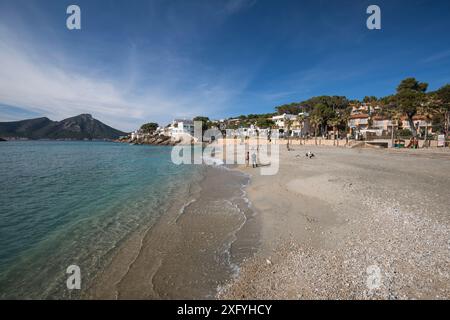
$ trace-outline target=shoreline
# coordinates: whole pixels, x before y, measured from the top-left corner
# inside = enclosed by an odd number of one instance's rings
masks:
[[[255,231],[258,227],[256,220],[247,203],[243,189],[248,182],[248,177],[238,172],[226,168],[204,167],[202,178],[190,185],[185,197],[179,195],[155,225],[132,234],[128,240],[120,246],[112,261],[101,273],[93,285],[87,292],[84,298],[107,299],[210,299],[215,297],[225,283],[236,277],[241,262],[256,251]],[[253,231],[245,235],[248,227]]]
[[[420,152],[377,149],[352,149],[328,147],[295,146],[292,152],[281,149],[280,172],[274,176],[260,176],[257,170],[243,166],[205,166],[204,176],[198,183],[190,185],[189,196],[177,198],[157,224],[142,234],[136,233],[121,247],[117,258],[102,275],[99,283],[89,290],[88,298],[107,299],[409,299],[450,298],[450,275],[445,266],[450,263],[447,246],[450,229],[449,199],[445,198],[443,186],[450,177],[450,153],[438,151]],[[374,289],[367,288],[367,282],[373,269],[381,275],[381,285]],[[317,155],[317,159],[307,159],[303,154],[310,149]]]

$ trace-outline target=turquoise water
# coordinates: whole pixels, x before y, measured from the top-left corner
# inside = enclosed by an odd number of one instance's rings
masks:
[[[81,268],[83,285],[87,285],[112,255],[117,247],[133,232],[145,225],[149,226],[157,220],[173,197],[188,184],[195,174],[192,166],[175,166],[170,160],[171,147],[144,146],[99,142],[22,141],[22,142],[0,142],[0,298],[67,298],[66,268],[73,263]]]

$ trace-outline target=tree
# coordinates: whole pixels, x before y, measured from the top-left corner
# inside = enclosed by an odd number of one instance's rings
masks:
[[[436,111],[440,114],[443,121],[443,130],[445,134],[449,134],[448,133],[450,122],[450,84],[447,84],[435,92],[434,96],[436,97]]]
[[[440,113],[436,113],[432,115],[431,120],[431,125],[433,129],[434,132],[445,132],[445,125],[446,121],[444,116]]]
[[[402,129],[398,131],[398,135],[401,137],[407,138],[411,137],[412,133],[412,131],[408,129]]]
[[[438,97],[441,101],[442,103],[448,107],[450,107],[450,84],[448,84],[436,91],[437,98]]]
[[[336,132],[337,126],[341,123],[341,119],[340,118],[336,116],[337,117],[332,118],[328,120],[328,125],[330,125],[333,129],[333,137],[334,135],[333,145],[336,145]]]
[[[323,119],[317,114],[312,114],[310,118],[310,123],[312,127],[313,125],[314,131],[315,143],[317,146],[317,139],[318,129],[321,124],[323,121]]]
[[[397,88],[397,94],[395,100],[398,107],[407,117],[414,139],[417,135],[417,131],[414,124],[413,118],[417,113],[419,108],[423,106],[425,102],[426,97],[425,92],[428,87],[428,83],[422,83],[418,82],[415,78],[408,78],[403,80]]]
[[[314,109],[314,108],[317,104],[321,104],[325,105],[335,111],[339,110],[343,110],[349,106],[349,100],[344,96],[318,96],[309,99],[303,102],[302,103],[302,104],[306,110],[307,109],[310,111]]]
[[[157,129],[159,125],[157,123],[153,123],[147,123],[142,125],[140,129],[142,132],[147,133],[152,133],[157,130]]]
[[[323,134],[326,129],[327,124],[328,120],[332,119],[332,118],[336,117],[336,112],[329,106],[323,103],[318,103],[314,108],[311,114],[311,116],[317,116],[317,120],[320,120],[321,133]]]
[[[206,131],[207,130],[211,127],[211,123],[209,118],[204,116],[198,116],[194,118],[193,121],[201,121],[202,123],[202,132]]]
[[[297,114],[301,112],[303,108],[300,103],[296,102],[288,104],[286,104],[275,107],[275,110],[276,108],[278,114]]]
[[[365,96],[363,100],[364,103],[373,103],[378,101],[377,97],[373,96]]]
[[[299,114],[296,119],[300,126],[300,132],[303,137],[304,135],[304,131],[303,133],[305,119],[305,115],[303,114]],[[300,144],[302,143],[300,137]]]
[[[391,121],[391,134],[392,146],[394,146],[394,141],[396,133],[395,132],[395,127],[400,127],[400,121],[402,116],[402,112],[395,108],[391,108],[387,110],[386,113],[388,117]]]
[[[422,83],[417,81],[415,78],[411,77],[412,78],[407,78],[401,81],[401,82],[397,88],[397,93],[404,91],[410,90],[418,92],[426,92],[428,85],[427,83]]]
[[[271,120],[266,118],[258,118],[256,121],[256,126],[259,128],[264,129],[273,127],[275,123]]]
[[[291,128],[292,122],[290,118],[286,118],[285,121],[285,125],[287,129],[287,150],[290,151],[290,142]]]

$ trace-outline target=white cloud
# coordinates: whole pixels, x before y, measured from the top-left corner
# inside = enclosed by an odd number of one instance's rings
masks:
[[[162,73],[149,76],[140,70],[147,61],[141,62],[136,52],[136,48],[132,47],[129,56],[124,59],[128,64],[125,74],[120,77],[107,76],[99,70],[85,71],[96,66],[87,63],[80,68],[64,63],[67,59],[54,59],[68,54],[60,52],[45,53],[38,43],[19,41],[13,29],[0,25],[0,104],[17,107],[57,120],[83,113],[90,113],[98,119],[118,129],[131,130],[146,121],[157,121],[163,124],[174,117],[183,116],[189,117],[204,114],[213,116],[216,111],[223,111],[233,98],[241,93],[249,79],[231,71],[226,74],[219,74],[213,69],[191,61],[185,61],[183,57],[171,56],[170,64],[175,66]],[[157,57],[150,62],[158,65],[158,59],[170,59],[166,57]],[[192,68],[196,69],[195,76],[187,71]],[[0,121],[12,120],[4,117],[0,116]]]

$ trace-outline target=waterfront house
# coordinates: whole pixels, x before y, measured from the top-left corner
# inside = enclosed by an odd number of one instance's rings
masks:
[[[172,121],[173,122],[169,125],[168,132],[169,130],[169,135],[173,137],[178,137],[183,135],[187,135],[194,136],[194,124],[193,120],[185,119],[176,119]]]
[[[371,119],[371,128],[375,131],[377,136],[383,136],[390,135],[392,132],[392,127],[396,125],[395,121],[393,121],[383,116],[373,116]]]
[[[417,115],[413,117],[413,122],[417,131],[419,135],[424,134],[426,131],[428,135],[433,133],[432,123],[430,119],[425,116],[421,115]],[[405,116],[400,119],[401,128],[409,130],[411,130],[410,124],[406,116]]]
[[[275,124],[278,129],[286,129],[286,124],[287,120],[290,120],[291,122],[297,119],[297,117],[296,115],[286,114],[285,112],[285,114],[272,117],[272,120]]]
[[[279,132],[284,132],[285,136],[288,128],[287,122],[290,121],[290,135],[299,137],[308,135],[310,132],[309,113],[300,113],[297,115],[285,114],[271,117],[271,119],[274,123]],[[303,121],[299,121],[299,117],[303,117]]]
[[[378,116],[373,116],[372,119],[372,128],[384,131],[389,132],[392,130],[393,121],[387,118],[388,117]]]
[[[357,140],[363,134],[369,130],[369,120],[370,118],[368,114],[354,114],[349,117],[348,124],[348,126],[350,129],[351,134],[355,136]]]
[[[348,124],[349,128],[359,131],[369,129],[369,115],[367,114],[353,114],[355,115],[351,115],[348,121]]]
[[[139,129],[140,130],[136,130],[131,133],[131,139],[133,140],[142,138],[144,136],[143,132]]]
[[[292,121],[291,128],[292,133],[291,135],[295,137],[302,137],[306,136],[311,133],[311,128],[309,118],[309,113],[303,112],[305,113],[299,113],[297,117]],[[303,118],[302,122],[298,119]]]

